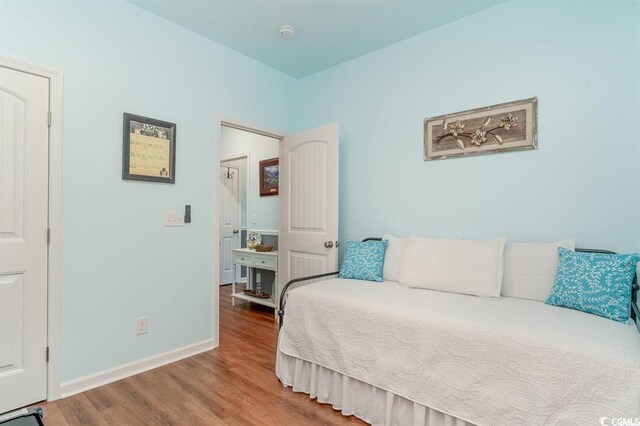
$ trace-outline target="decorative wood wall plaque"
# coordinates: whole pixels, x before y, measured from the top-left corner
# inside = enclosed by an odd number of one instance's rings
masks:
[[[518,150],[537,149],[537,97],[532,98],[424,119],[424,161],[430,160],[504,152]]]

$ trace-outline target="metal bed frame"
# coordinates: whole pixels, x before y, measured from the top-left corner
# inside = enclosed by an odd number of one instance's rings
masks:
[[[288,282],[283,288],[280,295],[278,311],[279,329],[283,326],[286,301],[287,290],[294,284],[306,281],[339,275],[339,271],[334,272],[331,272],[293,279]],[[638,284],[637,272],[634,276],[632,283],[631,306],[630,318],[635,322],[639,332],[640,332],[640,311],[637,304],[638,291],[640,287]],[[597,249],[586,249],[576,248],[576,252],[594,253],[617,254],[613,251]],[[363,242],[370,241],[380,241],[383,239],[376,237],[368,237],[363,240]]]

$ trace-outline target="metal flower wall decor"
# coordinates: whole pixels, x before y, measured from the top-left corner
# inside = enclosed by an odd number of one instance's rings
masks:
[[[531,149],[537,148],[537,98],[523,100],[425,119],[425,129],[424,146],[425,160],[440,159],[462,156],[475,155],[516,150]]]
[[[479,146],[487,142],[487,136],[492,136],[496,143],[503,145],[503,138],[496,132],[503,129],[508,131],[513,127],[517,127],[518,116],[510,113],[505,116],[501,117],[499,125],[487,130],[486,128],[491,122],[491,117],[486,117],[482,122],[481,127],[473,132],[464,132],[466,124],[457,120],[453,123],[449,124],[446,118],[443,125],[443,134],[437,138],[435,142],[438,143],[443,139],[449,137],[455,138],[459,149],[465,149],[465,144],[462,138],[469,138],[472,145]]]

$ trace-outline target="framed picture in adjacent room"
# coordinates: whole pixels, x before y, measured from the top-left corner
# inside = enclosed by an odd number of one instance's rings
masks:
[[[279,181],[279,158],[271,158],[273,159],[264,160],[259,162],[260,196],[265,196],[278,195]]]
[[[132,114],[124,113],[123,118],[123,158],[122,179],[144,181],[168,183],[175,183],[175,158],[176,124]]]

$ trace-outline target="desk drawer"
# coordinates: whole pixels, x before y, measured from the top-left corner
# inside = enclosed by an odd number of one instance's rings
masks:
[[[234,253],[233,254],[233,258],[232,262],[236,264],[248,266],[253,266],[253,256],[249,255]]]
[[[276,270],[277,268],[277,258],[271,257],[255,257],[254,259],[253,266],[257,268],[263,268],[271,270]]]

